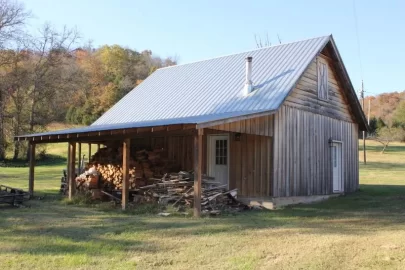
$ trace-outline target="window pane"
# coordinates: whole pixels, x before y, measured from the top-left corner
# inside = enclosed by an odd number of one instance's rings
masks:
[[[224,165],[227,165],[227,157],[222,158],[224,159],[223,162]]]
[[[328,68],[327,64],[320,62],[320,60],[319,59],[317,63],[318,67],[317,69],[318,73],[318,97],[321,99],[328,99]]]

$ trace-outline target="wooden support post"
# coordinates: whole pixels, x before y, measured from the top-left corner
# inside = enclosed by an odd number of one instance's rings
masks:
[[[97,144],[97,153],[100,149],[100,144]]]
[[[81,166],[82,168],[81,163],[82,163],[81,150],[81,143],[78,143],[78,167],[77,165],[78,169],[78,173],[80,176],[81,172]]]
[[[70,175],[70,164],[69,166],[71,158],[70,155],[70,145],[68,142],[67,147],[67,162],[66,169],[67,179],[67,183],[69,183]]]
[[[69,180],[69,199],[71,200],[75,194],[76,190],[76,184],[75,180],[76,176],[75,168],[76,148],[76,143],[74,142],[69,142],[69,156],[70,158],[68,162],[69,177],[68,182]]]
[[[35,143],[31,142],[29,142],[29,192],[32,197],[34,194],[34,177],[35,159]]]
[[[88,159],[90,163],[90,161],[92,152],[91,151],[91,143],[89,143],[88,146]]]
[[[122,210],[126,210],[128,205],[129,197],[129,172],[130,152],[130,139],[128,138],[124,139],[123,146],[123,175],[122,196]]]
[[[198,129],[197,133],[194,137],[194,217],[200,217],[201,215],[201,192],[202,176],[202,172],[203,150],[203,129]]]

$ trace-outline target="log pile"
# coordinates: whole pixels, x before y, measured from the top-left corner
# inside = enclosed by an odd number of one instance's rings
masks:
[[[134,155],[130,157],[129,170],[129,187],[132,200],[135,204],[146,202],[154,202],[164,206],[171,206],[176,208],[180,211],[193,207],[194,201],[194,174],[191,172],[181,171],[178,173],[166,173],[174,170],[179,171],[179,166],[162,156],[161,150],[150,151],[142,150],[134,152]],[[100,193],[109,194],[110,199],[116,196],[111,194],[119,193],[122,188],[123,177],[122,158],[122,148],[102,148],[92,157],[91,162],[95,167],[94,172],[98,173],[97,182],[92,174],[92,176],[87,175],[78,177],[77,184],[78,189],[88,190],[92,188],[100,189]],[[249,207],[237,200],[237,190],[228,190],[226,186],[222,185],[213,178],[207,176],[203,176],[202,183],[202,192],[201,201],[202,213],[214,214],[218,214],[222,211],[240,211]],[[96,188],[94,183],[97,183]]]
[[[130,189],[135,189],[147,184],[149,179],[155,177],[161,177],[164,172],[176,170],[177,171],[181,168],[169,159],[161,158],[162,150],[158,149],[152,151],[142,150],[135,152],[134,156],[131,156],[129,164],[130,185],[129,186]],[[107,189],[115,189],[117,190],[122,189],[123,174],[122,165],[122,148],[118,148],[106,147],[107,148],[102,148],[92,156],[91,163],[96,164],[96,168],[100,175],[103,185]]]
[[[165,174],[163,178],[155,184],[144,186],[139,189],[139,195],[134,195],[134,202],[138,203],[144,201],[155,201],[162,205],[166,206],[170,205],[176,207],[180,210],[183,210],[187,207],[193,207],[194,201],[194,175],[191,173],[182,171],[178,173]],[[226,186],[214,181],[213,177],[203,176],[202,183],[202,189],[201,204],[203,213],[214,214],[219,214],[222,210],[231,211],[240,211],[249,207],[235,199],[237,196],[237,190],[227,190]]]
[[[121,166],[117,165],[107,164],[109,165],[105,165],[97,164],[96,168],[100,175],[103,182],[103,186],[107,189],[122,189],[123,175],[123,170]],[[134,189],[141,186],[146,185],[141,171],[136,169],[136,167],[132,167],[134,168],[129,169],[129,189]]]

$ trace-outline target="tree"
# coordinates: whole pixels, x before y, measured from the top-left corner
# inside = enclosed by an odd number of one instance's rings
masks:
[[[382,128],[386,126],[385,122],[379,117],[377,119],[376,126],[377,130]]]
[[[54,117],[58,110],[58,106],[65,106],[68,95],[74,85],[75,69],[71,69],[72,60],[71,51],[71,47],[78,38],[77,31],[65,28],[60,32],[53,29],[49,24],[45,24],[40,32],[39,36],[32,36],[25,39],[23,45],[23,49],[14,50],[8,64],[3,66],[3,84],[5,89],[8,89],[8,102],[5,109],[11,117],[8,124],[11,130],[11,136],[21,135],[21,133],[32,133],[36,131],[43,130],[45,125],[49,123]],[[14,148],[14,159],[18,158],[21,144],[15,141]]]
[[[394,112],[393,111],[393,115],[392,119],[393,123],[397,126],[405,127],[405,101],[401,101],[398,105]]]
[[[7,48],[12,47],[13,43],[20,41],[20,40],[24,34],[22,30],[25,24],[26,20],[31,14],[25,10],[23,4],[8,0],[0,0],[0,51],[1,49],[0,58],[0,69],[3,69],[4,66],[10,63],[13,55],[13,52]],[[6,114],[5,112],[6,102],[8,98],[8,89],[6,84],[2,83],[0,90],[0,160],[5,158],[6,143],[5,134],[5,122]],[[1,76],[4,76],[4,71],[2,71]]]
[[[75,91],[74,100],[72,100],[71,105],[75,109],[70,109],[66,119],[70,123],[87,125],[92,123],[112,106],[141,82],[155,70],[159,68],[176,64],[176,59],[170,57],[163,59],[159,57],[152,57],[152,53],[149,49],[140,53],[135,50],[116,45],[106,45],[97,49],[87,48],[86,50],[80,49],[80,60],[76,62],[80,70],[81,82]]]
[[[67,65],[66,60],[69,58],[72,47],[77,41],[79,37],[78,32],[74,29],[68,29],[65,27],[60,33],[52,28],[49,24],[45,24],[40,32],[39,36],[32,39],[30,43],[33,53],[31,54],[29,66],[32,86],[28,89],[29,103],[29,132],[34,132],[35,125],[43,125],[43,121],[41,121],[41,113],[50,108],[46,104],[52,104],[52,101],[56,94],[56,90],[62,91],[67,90],[68,83],[73,77],[66,74],[66,70],[64,69]]]
[[[377,132],[377,121],[376,116],[375,118],[374,116],[370,118],[369,125],[371,137],[372,136]]]
[[[386,126],[378,130],[377,135],[374,139],[379,142],[383,145],[383,148],[381,153],[384,153],[390,142],[395,141],[403,141],[405,137],[405,130],[400,127],[393,127]]]

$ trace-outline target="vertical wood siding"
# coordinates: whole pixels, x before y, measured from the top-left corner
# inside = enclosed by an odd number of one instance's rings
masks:
[[[232,132],[230,138],[231,143],[230,154],[230,170],[229,185],[231,189],[238,188],[239,192],[238,194],[242,196],[258,197],[269,196],[271,195],[271,163],[270,163],[272,151],[272,137],[247,134],[242,134],[239,142],[235,140]]]
[[[329,139],[342,141],[343,172],[344,186],[345,192],[352,192],[358,189],[359,182],[358,167],[358,125],[355,123],[348,122],[318,114],[283,105],[275,116],[274,125],[275,129],[274,140],[273,180],[273,196],[277,197],[290,196],[319,195],[329,194],[333,193],[332,178],[331,149],[329,145]]]
[[[272,174],[271,172],[272,138],[267,136],[254,135],[250,134],[241,134],[239,142],[235,140],[235,132],[222,131],[210,129],[206,129],[203,133],[206,135],[204,139],[204,160],[207,161],[207,155],[206,157],[208,136],[216,134],[229,134],[230,147],[229,158],[229,186],[231,190],[237,187],[239,196],[271,196],[271,178]],[[207,172],[207,164],[205,164],[204,171]]]
[[[194,169],[194,157],[193,153],[194,149],[194,139],[192,135],[187,135],[185,136],[171,136],[167,138],[167,142],[168,158],[175,161],[179,165],[181,166],[182,170],[186,170],[188,171]]]
[[[272,137],[250,134],[241,133],[240,140],[236,141],[235,137],[236,133],[222,130],[205,129],[203,139],[203,173],[207,173],[207,162],[208,136],[216,134],[228,134],[230,146],[229,159],[229,186],[232,189],[237,187],[239,196],[270,196],[272,191],[272,149]],[[137,146],[137,143],[140,143],[139,147],[145,147],[149,149],[160,148],[166,149],[165,156],[180,165],[182,170],[193,170],[193,152],[194,148],[193,139],[193,135],[185,134],[186,135],[166,136],[152,137],[147,140],[139,138],[133,142],[133,146]],[[256,125],[249,121],[249,125],[253,127]],[[150,142],[150,145],[145,145],[145,141]]]
[[[165,150],[161,155],[162,158],[167,158],[174,161],[176,165],[181,166],[182,170],[193,170],[193,163],[194,157],[193,153],[194,147],[194,140],[193,135],[189,134],[180,134],[178,135],[165,135],[145,137],[138,137],[133,139],[131,144],[135,151],[145,149],[151,150],[156,149],[163,149]]]
[[[305,110],[334,118],[350,122],[356,122],[354,119],[353,114],[342,89],[342,85],[337,80],[336,72],[333,67],[329,62],[329,60],[321,55],[316,58],[310,65],[295,88],[285,100],[284,105]],[[328,64],[328,100],[323,100],[318,98],[318,85],[317,62]]]
[[[269,115],[265,116],[254,118],[227,123],[211,127],[209,128],[217,130],[234,132],[241,133],[258,135],[267,136],[273,136],[273,123],[274,115]]]

